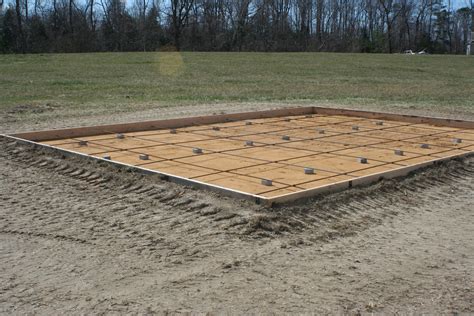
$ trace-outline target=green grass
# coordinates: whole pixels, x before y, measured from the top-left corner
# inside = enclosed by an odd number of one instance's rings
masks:
[[[108,107],[132,109],[150,106],[224,102],[263,102],[315,103],[322,102],[346,105],[389,104],[413,105],[419,107],[457,107],[471,110],[474,106],[474,59],[461,56],[424,56],[304,53],[98,53],[94,54],[16,55],[0,55],[0,109],[7,109],[19,106],[39,106],[48,104],[86,110],[91,107]]]

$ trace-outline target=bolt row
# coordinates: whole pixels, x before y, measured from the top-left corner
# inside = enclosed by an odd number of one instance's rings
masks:
[[[303,170],[304,174],[310,175],[314,175],[316,172],[314,168],[308,167],[304,167]],[[267,186],[273,186],[273,181],[270,179],[261,179],[261,184]],[[358,157],[357,162],[361,164],[368,164],[368,159],[365,157]],[[149,160],[150,158],[148,154],[139,154],[139,160]],[[203,148],[193,148],[192,151],[195,154],[203,154]],[[394,150],[394,154],[400,156],[404,156],[404,151],[399,149]],[[462,139],[459,138],[452,139],[452,143],[458,144],[462,143]],[[80,140],[78,144],[81,146],[88,146],[88,141]],[[426,143],[420,144],[420,148],[429,149],[430,145]],[[117,139],[124,139],[125,135],[121,133],[117,133],[116,136]],[[250,140],[245,142],[245,146],[254,146],[254,142]],[[283,135],[281,140],[289,141],[291,138],[287,135]],[[317,128],[316,131],[320,134],[325,134],[325,130]],[[103,159],[107,160],[111,160],[111,155],[104,155]],[[359,130],[359,126],[356,125],[352,126],[352,130]],[[177,130],[172,128],[170,131],[171,134],[176,134]],[[377,125],[383,125],[383,122],[379,121],[374,123]],[[213,130],[218,131],[221,129],[218,127],[213,127]],[[252,125],[252,122],[246,122],[246,125]],[[290,119],[285,119],[285,121],[290,121]],[[308,118],[313,116],[305,116]]]

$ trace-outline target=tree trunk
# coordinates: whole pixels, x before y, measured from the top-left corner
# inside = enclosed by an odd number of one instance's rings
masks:
[[[146,42],[147,36],[146,17],[146,11],[147,7],[146,0],[143,0],[142,3],[143,8],[142,9],[143,11],[141,12],[142,16],[142,22],[141,20],[142,26],[142,41],[143,51],[146,52]]]
[[[22,22],[21,5],[20,0],[16,0],[15,5],[17,20],[18,33],[18,37],[19,43],[18,42],[19,49],[21,53],[25,53],[26,51],[26,46]]]
[[[471,55],[472,53],[472,45],[474,38],[473,39],[474,29],[474,0],[471,0],[471,4],[470,2],[471,8],[471,19],[470,24],[471,22],[471,26],[470,33],[468,30],[468,37],[467,52],[466,50],[467,55]]]
[[[89,18],[90,20],[90,24],[92,32],[95,32],[94,15],[94,0],[90,0],[90,14]]]
[[[323,20],[324,0],[317,0],[317,4],[316,11],[317,9],[316,24],[316,32],[319,46],[320,45],[322,44],[323,37],[322,36],[323,24]]]
[[[69,24],[71,34],[73,31],[73,0],[69,0],[69,7],[68,9],[69,13],[68,11],[69,17]]]
[[[392,44],[392,23],[388,17],[387,18],[387,34],[388,46],[389,52],[391,55],[393,51]]]
[[[27,22],[29,18],[28,2],[28,0],[24,0],[25,2],[24,7],[25,5],[25,21]]]

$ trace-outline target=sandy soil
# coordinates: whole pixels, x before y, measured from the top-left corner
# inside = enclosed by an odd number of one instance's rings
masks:
[[[31,149],[0,137],[0,313],[9,314],[37,313],[44,314],[203,312],[262,313],[342,312],[435,313],[474,312],[474,196],[474,158],[450,162],[437,168],[425,170],[403,180],[382,182],[368,188],[352,190],[272,209],[164,182],[159,179],[116,170],[101,164],[72,159]],[[115,116],[90,113],[80,116],[55,110],[38,113],[12,113],[0,116],[1,132],[21,131],[136,120],[195,115],[226,111],[230,107],[223,105],[214,107],[200,106],[123,113]],[[244,104],[232,107],[232,111],[251,110],[271,107],[267,105]],[[435,115],[473,119],[473,114],[429,113]],[[423,114],[423,110],[404,109],[404,113]]]

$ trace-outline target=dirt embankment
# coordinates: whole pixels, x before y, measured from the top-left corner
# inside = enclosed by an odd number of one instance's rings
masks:
[[[405,179],[382,182],[368,188],[352,190],[272,209],[161,181],[156,178],[117,170],[97,163],[64,158],[59,155],[35,150],[4,139],[0,141],[0,313],[102,313],[214,311],[244,312],[414,312],[418,313],[473,312],[474,254],[474,158],[450,162],[438,168],[427,170]],[[17,129],[19,125],[12,124],[7,129]]]

